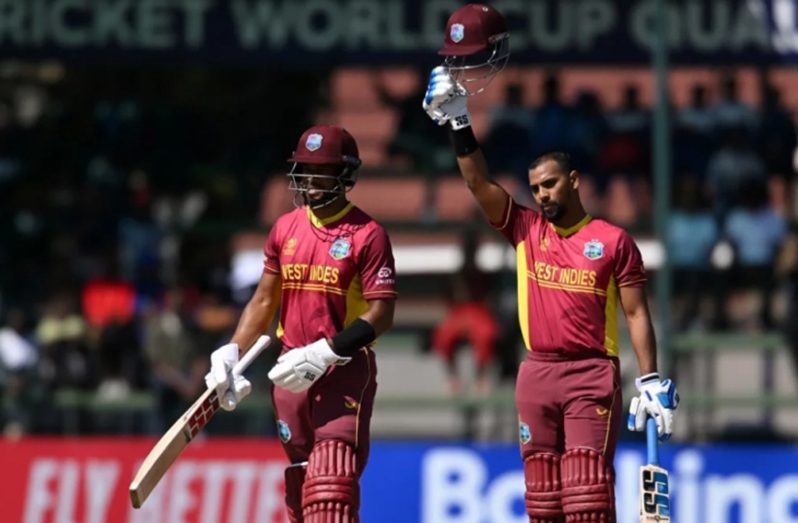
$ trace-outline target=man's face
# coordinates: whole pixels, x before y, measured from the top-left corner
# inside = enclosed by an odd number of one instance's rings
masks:
[[[542,163],[529,171],[529,184],[535,200],[548,220],[555,222],[565,214],[566,207],[576,183],[571,173],[564,173],[555,161],[549,160]]]
[[[331,191],[335,190],[338,186],[339,182],[337,178],[341,172],[341,166],[335,165],[324,165],[304,164],[302,170],[304,174],[313,175],[320,175],[318,176],[308,176],[303,179],[302,186],[307,188],[307,197],[313,201],[318,201],[323,199],[328,196]]]

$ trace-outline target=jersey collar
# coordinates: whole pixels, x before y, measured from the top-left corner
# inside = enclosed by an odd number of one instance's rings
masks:
[[[316,216],[312,209],[309,207],[306,208],[308,217],[311,223],[317,228],[321,228],[337,221],[341,219],[349,213],[353,209],[353,205],[350,201],[341,211],[329,217],[323,219]]]
[[[592,220],[592,215],[586,214],[579,222],[572,226],[568,228],[562,228],[556,226],[550,222],[549,225],[562,237],[567,237],[575,233],[585,226]]]

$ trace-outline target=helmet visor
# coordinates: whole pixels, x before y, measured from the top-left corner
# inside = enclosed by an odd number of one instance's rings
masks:
[[[468,95],[472,96],[484,91],[493,79],[506,65],[510,55],[509,34],[499,36],[496,42],[485,49],[469,55],[455,56],[447,56],[444,63],[453,79],[463,87]]]
[[[294,202],[295,206],[307,205],[314,209],[323,207],[331,203],[350,190],[354,185],[354,172],[345,165],[325,165],[303,164],[294,162],[287,174],[290,180],[289,189],[294,195]]]

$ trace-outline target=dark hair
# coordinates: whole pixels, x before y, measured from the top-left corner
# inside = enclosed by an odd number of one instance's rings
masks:
[[[573,169],[571,156],[568,153],[556,151],[546,153],[539,156],[533,161],[529,167],[529,170],[533,170],[545,162],[552,161],[556,163],[563,174],[568,175]]]

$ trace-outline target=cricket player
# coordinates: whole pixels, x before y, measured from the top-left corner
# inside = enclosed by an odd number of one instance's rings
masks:
[[[372,343],[392,325],[396,295],[394,260],[388,235],[378,223],[347,200],[346,193],[356,183],[355,173],[360,164],[356,141],[346,130],[335,126],[314,126],[303,133],[290,160],[293,165],[288,175],[298,208],[278,218],[266,240],[264,270],[257,289],[242,314],[231,341],[211,354],[211,370],[206,378],[209,386],[217,387],[225,409],[232,410],[251,388],[246,379],[229,373],[241,355],[241,347],[248,347],[268,328],[279,306],[280,312],[277,335],[283,343],[282,354],[268,376],[274,382],[273,399],[279,438],[292,465],[285,470],[286,502],[289,521],[309,523],[335,522],[352,523],[359,521],[359,480],[368,458],[372,408],[376,390],[376,366]]]
[[[656,345],[645,293],[646,275],[639,251],[629,234],[620,228],[586,214],[579,197],[580,176],[565,153],[552,152],[535,159],[528,170],[529,187],[541,213],[518,204],[488,176],[485,159],[474,136],[467,102],[468,96],[479,92],[504,65],[509,54],[507,25],[501,14],[491,7],[471,3],[457,10],[448,20],[443,48],[438,52],[447,59],[432,71],[423,107],[436,123],[448,126],[462,176],[492,225],[513,245],[517,253],[517,282],[519,323],[528,353],[518,370],[516,390],[520,445],[526,481],[525,507],[532,523],[593,521],[615,522],[613,459],[622,413],[617,315],[616,304],[621,303],[641,374],[635,381],[640,395],[632,400],[628,423],[629,429],[643,431],[647,417],[654,417],[661,440],[671,436],[678,398],[674,384],[657,374]]]

